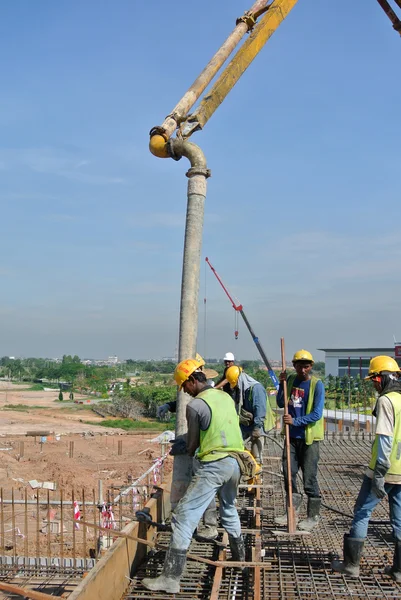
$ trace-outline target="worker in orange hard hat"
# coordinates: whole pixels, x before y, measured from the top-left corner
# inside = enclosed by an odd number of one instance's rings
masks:
[[[163,591],[174,594],[180,592],[180,580],[184,570],[186,561],[186,553],[191,541],[192,535],[203,513],[217,493],[220,500],[219,506],[221,523],[227,532],[233,561],[245,562],[245,547],[241,532],[241,526],[235,502],[241,474],[239,464],[235,456],[243,451],[242,437],[234,404],[231,397],[224,392],[207,385],[207,377],[193,358],[179,362],[175,370],[174,378],[179,388],[194,398],[187,404],[186,411],[188,430],[186,438],[180,438],[172,447],[172,454],[176,446],[176,453],[186,453],[197,458],[201,465],[194,475],[190,485],[174,510],[172,521],[172,534],[161,575],[155,579],[147,578],[142,580],[143,585],[152,591]]]
[[[284,370],[280,375],[280,385],[277,397],[277,405],[283,409],[284,403],[283,382],[287,380],[288,406],[288,415],[284,415],[284,423],[289,425],[290,445],[290,457],[293,507],[297,516],[302,505],[302,496],[297,487],[297,474],[300,468],[303,474],[303,487],[308,500],[307,507],[307,518],[299,522],[298,528],[309,531],[318,525],[321,505],[321,499],[317,476],[319,456],[319,441],[324,440],[324,427],[323,414],[325,390],[323,382],[311,374],[314,362],[313,356],[309,351],[302,349],[295,353],[292,360],[295,372],[288,375]],[[288,483],[287,454],[285,445],[282,462],[286,488],[288,490]],[[275,519],[275,523],[281,525],[287,525],[287,513]]]
[[[332,562],[332,569],[355,578],[359,576],[359,566],[365,540],[367,536],[370,517],[375,507],[384,497],[388,496],[390,520],[395,541],[395,549],[392,566],[385,569],[386,574],[390,575],[396,582],[401,583],[401,416],[401,394],[400,367],[394,358],[381,355],[371,359],[367,379],[372,381],[374,389],[379,395],[373,414],[377,418],[375,439],[372,448],[371,459],[362,483],[354,509],[354,517],[349,534],[345,534],[343,544],[344,560]]]

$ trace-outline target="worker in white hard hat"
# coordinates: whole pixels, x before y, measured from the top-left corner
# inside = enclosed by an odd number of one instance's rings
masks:
[[[371,459],[363,480],[354,508],[354,516],[349,534],[344,535],[343,545],[344,561],[333,561],[332,566],[333,570],[352,577],[359,577],[359,566],[363,548],[368,532],[369,521],[373,510],[387,495],[393,536],[395,540],[395,549],[392,566],[385,567],[385,573],[397,582],[401,584],[401,416],[401,372],[400,367],[395,359],[389,356],[380,355],[371,359],[368,374],[365,379],[371,380],[375,389],[379,396],[375,407],[371,414],[377,418],[375,438],[372,448]]]
[[[223,360],[225,366],[223,374],[221,378],[217,381],[215,385],[216,389],[221,389],[233,397],[234,397],[234,391],[231,387],[229,382],[226,377],[226,373],[228,368],[235,365],[235,355],[231,352],[227,352],[224,357]]]
[[[302,494],[298,491],[297,482],[297,475],[300,468],[303,474],[303,487],[308,500],[307,509],[307,518],[300,521],[297,528],[310,531],[318,524],[321,505],[321,499],[317,476],[319,456],[319,441],[324,439],[324,424],[323,419],[324,397],[325,392],[323,382],[311,374],[314,362],[312,354],[305,349],[295,352],[292,360],[295,372],[287,375],[286,370],[280,373],[280,385],[277,397],[277,403],[280,408],[284,407],[283,381],[287,380],[288,406],[288,415],[284,415],[284,423],[289,425],[290,447],[290,457],[293,507],[297,516],[302,505]],[[288,475],[286,446],[284,446],[282,462],[286,489],[288,489]],[[287,513],[275,519],[275,523],[281,525],[287,524]]]

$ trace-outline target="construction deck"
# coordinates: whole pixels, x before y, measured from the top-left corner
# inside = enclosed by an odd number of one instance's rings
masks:
[[[238,503],[247,550],[247,559],[260,564],[250,569],[249,581],[245,581],[238,569],[215,567],[189,559],[177,599],[200,600],[318,599],[337,600],[351,598],[401,600],[401,587],[384,574],[384,568],[391,563],[394,548],[388,516],[388,500],[382,501],[373,514],[374,521],[370,526],[361,566],[361,576],[354,580],[332,572],[330,565],[336,555],[342,556],[343,534],[349,530],[353,507],[368,460],[372,441],[371,434],[362,433],[355,436],[335,436],[322,442],[319,475],[323,504],[334,509],[323,508],[321,522],[311,535],[291,538],[274,536],[273,531],[279,529],[274,523],[274,518],[282,513],[284,508],[284,491],[283,480],[280,474],[282,441],[279,435],[266,444],[261,486],[250,491],[241,487]],[[147,591],[140,583],[144,576],[157,576],[161,571],[164,558],[164,550],[149,554],[146,561],[142,563],[125,596],[124,600],[171,599],[172,595]],[[190,553],[213,560],[224,560],[230,553],[212,543],[199,543],[194,541],[190,548]],[[163,533],[158,535],[157,541],[164,546],[168,546],[169,534]],[[304,501],[301,518],[307,506]],[[221,529],[220,542],[225,540]]]

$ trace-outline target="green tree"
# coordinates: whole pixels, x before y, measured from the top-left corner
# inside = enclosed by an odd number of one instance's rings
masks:
[[[58,397],[59,401],[63,401],[63,393],[61,389],[60,389]]]

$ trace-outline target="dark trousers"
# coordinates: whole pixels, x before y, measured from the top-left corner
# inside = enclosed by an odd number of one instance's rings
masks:
[[[319,457],[319,442],[314,442],[308,446],[303,439],[290,438],[290,458],[291,470],[292,492],[299,493],[297,487],[297,473],[300,468],[303,474],[304,489],[305,493],[308,497],[320,497],[320,493],[317,478],[317,473]],[[287,457],[286,446],[284,446],[283,459],[283,467],[286,491],[288,491],[288,480]]]

